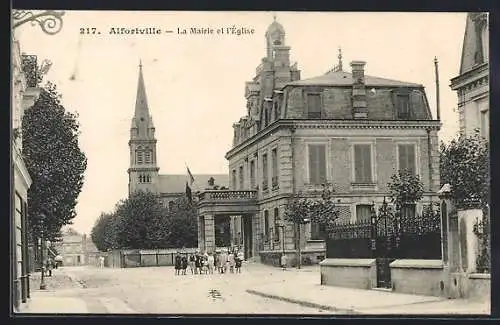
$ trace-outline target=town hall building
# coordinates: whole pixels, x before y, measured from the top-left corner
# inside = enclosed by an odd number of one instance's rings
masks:
[[[398,170],[407,169],[419,176],[424,186],[424,197],[414,207],[413,214],[420,214],[424,205],[439,201],[436,192],[440,189],[438,132],[442,122],[433,119],[424,88],[421,84],[381,78],[366,74],[366,61],[351,61],[350,71],[346,71],[340,50],[338,64],[323,75],[302,80],[296,63],[290,63],[290,47],[286,44],[284,27],[275,20],[267,29],[265,54],[252,80],[246,83],[245,92],[247,103],[245,115],[234,124],[233,147],[225,154],[229,164],[229,191],[202,191],[198,204],[199,212],[199,245],[201,250],[212,251],[216,249],[219,235],[217,225],[225,219],[231,224],[232,243],[245,251],[246,258],[254,257],[266,263],[275,263],[281,252],[291,255],[289,260],[294,260],[299,244],[304,258],[314,263],[326,256],[324,238],[319,225],[309,224],[300,231],[284,219],[284,211],[291,197],[296,194],[319,199],[324,183],[333,187],[335,203],[339,210],[340,221],[369,220],[372,204],[378,208],[389,195],[388,183]]]
[[[173,201],[185,195],[187,174],[160,174],[157,159],[157,140],[155,137],[155,128],[147,99],[143,73],[142,64],[140,64],[135,109],[134,115],[131,122],[129,146],[130,154],[130,166],[128,170],[129,180],[129,195],[137,190],[148,191],[159,194],[165,207],[169,208]],[[215,186],[224,187],[228,186],[228,174],[193,174],[195,180],[192,186],[193,193],[203,189]]]

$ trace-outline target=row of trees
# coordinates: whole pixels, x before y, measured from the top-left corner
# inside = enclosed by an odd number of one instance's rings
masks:
[[[78,197],[82,189],[87,162],[87,158],[80,148],[78,140],[80,133],[80,126],[78,120],[78,115],[67,111],[61,102],[62,97],[54,84],[48,82],[42,89],[39,97],[32,107],[26,109],[23,116],[21,129],[13,129],[14,138],[22,137],[22,155],[32,181],[31,186],[28,191],[28,228],[31,241],[36,244],[42,233],[45,239],[53,241],[60,239],[61,235],[61,228],[65,225],[71,224],[76,215],[75,209]],[[32,57],[26,57],[23,61],[23,70],[30,86],[39,87],[42,74]]]
[[[97,248],[102,251],[113,249],[147,249],[193,247],[197,246],[197,218],[196,207],[184,198],[177,199],[169,210],[164,207],[156,194],[149,192],[139,191],[134,193],[127,199],[120,201],[113,212],[101,214],[92,228],[91,237]]]

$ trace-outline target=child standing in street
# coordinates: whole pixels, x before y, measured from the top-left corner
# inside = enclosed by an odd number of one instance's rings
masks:
[[[286,270],[287,262],[287,256],[284,254],[282,254],[281,259],[281,266],[284,272]]]
[[[179,275],[180,274],[181,264],[181,257],[179,253],[177,253],[175,257],[175,263],[174,261],[175,271],[175,275]]]
[[[186,275],[186,272],[188,264],[188,260],[186,256],[184,255],[181,259],[182,275]]]

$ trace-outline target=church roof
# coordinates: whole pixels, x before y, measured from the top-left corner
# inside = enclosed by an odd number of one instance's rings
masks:
[[[352,79],[352,75],[350,72],[342,71],[332,71],[323,75],[307,79],[299,80],[287,83],[286,85],[303,86],[352,86],[353,81]],[[420,84],[414,83],[395,80],[365,75],[365,84],[368,88],[369,86],[378,87],[384,87],[382,86],[391,87],[424,87]]]
[[[180,174],[176,175],[170,174],[165,175],[159,175],[159,193],[184,193],[186,188],[187,174]],[[192,191],[203,190],[208,187],[208,181],[212,176],[215,181],[215,185],[229,187],[229,174],[192,174],[195,180],[192,186]]]

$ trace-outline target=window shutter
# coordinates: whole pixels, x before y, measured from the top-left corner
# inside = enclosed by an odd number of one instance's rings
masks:
[[[354,148],[354,156],[355,178],[355,182],[361,182],[363,178],[363,171],[362,169],[363,165],[361,147],[360,145],[355,145]]]
[[[413,145],[408,145],[407,148],[407,163],[408,169],[411,173],[416,174],[415,158],[416,156],[415,150],[415,146]]]
[[[364,180],[367,184],[368,183],[372,182],[372,178],[371,159],[371,149],[370,145],[366,145],[364,148],[364,170],[365,170],[364,174],[365,178]]]
[[[317,183],[316,182],[316,169],[317,171],[316,164],[316,147],[313,145],[309,145],[308,150],[309,155],[308,160],[309,158],[309,182],[313,184]]]
[[[324,145],[319,145],[318,147],[317,145],[318,159],[318,180],[319,184],[327,183],[326,182],[326,151],[326,146]]]

